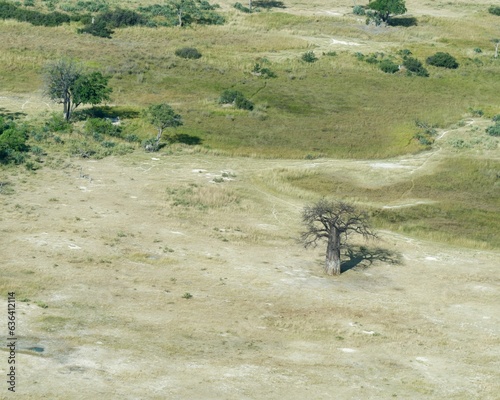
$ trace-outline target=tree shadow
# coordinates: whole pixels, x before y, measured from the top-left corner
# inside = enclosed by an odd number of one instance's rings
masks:
[[[286,8],[286,7],[282,1],[270,0],[257,0],[253,2],[253,6],[255,7],[262,8],[270,9],[271,8],[282,8],[282,9]]]
[[[108,106],[98,106],[80,110],[74,111],[72,115],[72,119],[76,120],[81,121],[91,118],[99,118],[120,119],[130,119],[139,117],[140,113],[139,111],[127,108],[116,108]]]
[[[348,260],[341,262],[341,271],[342,273],[356,267],[367,268],[377,261],[397,265],[402,264],[402,258],[401,253],[381,248],[368,248],[364,246],[351,246],[346,249],[345,254],[348,258]]]
[[[394,17],[389,19],[387,23],[388,23],[389,26],[402,26],[404,27],[417,26],[417,19],[414,17]]]
[[[169,138],[169,142],[172,143],[180,143],[190,145],[198,145],[202,144],[202,139],[197,136],[194,136],[186,134],[175,134]]]
[[[13,112],[7,109],[2,107],[1,109],[0,107],[0,117],[1,117],[12,120],[21,118],[22,117],[27,116],[27,114],[23,112]]]

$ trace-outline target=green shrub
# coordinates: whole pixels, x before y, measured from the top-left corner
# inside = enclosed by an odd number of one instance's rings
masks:
[[[478,54],[481,53],[482,53],[482,49],[480,48],[474,48],[474,50],[473,51]]]
[[[245,13],[252,13],[252,10],[247,7],[243,6],[241,3],[237,2],[238,3],[235,3],[233,7],[236,9]]]
[[[500,7],[498,6],[491,6],[488,8],[488,12],[494,15],[500,16]]]
[[[469,107],[468,112],[472,115],[470,116],[477,117],[482,117],[484,115],[484,111],[480,109],[474,109],[471,107]]]
[[[71,131],[72,127],[72,126],[64,117],[62,113],[52,113],[50,117],[45,123],[45,128],[53,132],[56,132]]]
[[[429,65],[451,69],[455,69],[458,68],[459,64],[458,63],[454,57],[447,53],[442,52],[438,52],[432,56],[428,57],[426,61]]]
[[[83,33],[87,33],[97,37],[110,38],[114,31],[108,27],[107,23],[102,19],[98,19],[95,23],[91,23],[83,27],[85,28],[78,29],[77,32],[81,34]]]
[[[490,135],[490,136],[494,136],[496,137],[500,136],[500,122],[495,123],[497,124],[491,126],[486,129],[486,133]]]
[[[262,68],[259,63],[256,63],[252,71],[255,75],[256,74],[261,77],[266,78],[275,78],[276,76],[276,74],[268,68]]]
[[[182,58],[189,59],[198,59],[202,57],[202,54],[195,48],[187,47],[186,47],[175,50],[175,55]]]
[[[428,77],[429,75],[428,71],[425,69],[420,61],[414,58],[410,57],[409,57],[404,60],[403,65],[406,68],[409,75],[415,74],[415,75],[424,77]]]
[[[235,90],[228,89],[224,91],[221,95],[219,99],[219,104],[234,104],[236,108],[240,109],[249,110],[253,110],[254,104],[249,100],[244,97],[243,93]]]
[[[234,102],[238,96],[244,97],[242,93],[238,91],[229,89],[225,90],[224,90],[220,97],[218,102],[221,104],[229,104],[234,103]]]
[[[387,73],[391,73],[391,74],[395,73],[399,71],[399,65],[390,60],[384,60],[380,63],[379,67],[383,72]]]
[[[92,135],[107,135],[116,137],[120,137],[121,129],[117,126],[113,125],[111,121],[106,119],[91,118],[86,121],[84,129],[87,134]]]
[[[239,109],[249,110],[253,110],[254,106],[254,104],[249,100],[242,96],[237,96],[235,100],[235,106]]]
[[[360,6],[361,5],[357,5],[353,7],[353,14],[358,15],[365,15],[366,13],[364,7]]]
[[[495,122],[500,122],[500,114],[498,114],[496,115],[491,119]]]
[[[51,27],[60,25],[64,23],[69,23],[71,20],[70,16],[59,12],[43,13],[37,11],[20,8],[13,4],[12,3],[0,2],[0,19],[13,19],[24,22],[27,22],[37,26],[49,26]]]
[[[132,26],[140,25],[144,25],[147,21],[145,17],[138,13],[132,10],[128,10],[119,8],[115,8],[117,9],[111,11],[107,11],[102,14],[98,16],[97,21],[105,21],[107,25],[111,28],[116,28]]]
[[[403,50],[399,50],[398,53],[400,55],[404,58],[408,57],[408,56],[412,55],[412,52],[408,49],[401,49]]]
[[[0,162],[6,163],[13,162],[16,164],[20,164],[24,161],[25,157],[22,153],[27,152],[29,148],[26,143],[28,138],[27,129],[24,127],[17,126],[13,121],[6,121],[0,116]]]
[[[313,51],[309,51],[301,55],[302,62],[303,61],[309,63],[313,63],[317,61],[318,59],[315,55]]]

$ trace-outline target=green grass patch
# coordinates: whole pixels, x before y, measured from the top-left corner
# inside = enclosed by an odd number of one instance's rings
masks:
[[[350,199],[369,204],[387,204],[405,199],[418,198],[429,200],[436,203],[389,209],[379,208],[373,210],[374,223],[379,227],[402,232],[407,234],[434,240],[447,241],[458,245],[477,246],[488,248],[500,248],[500,239],[497,234],[500,223],[500,162],[492,160],[480,160],[465,158],[452,158],[444,161],[433,174],[419,177],[414,180],[387,186],[372,188],[358,186],[348,179],[343,179],[341,173],[335,175],[319,172],[296,174],[284,172],[282,176],[286,183],[303,191],[311,192],[319,195]]]

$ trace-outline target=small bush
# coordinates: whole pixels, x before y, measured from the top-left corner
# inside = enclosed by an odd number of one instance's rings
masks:
[[[253,110],[254,106],[254,105],[251,101],[247,99],[242,96],[237,96],[235,100],[235,106],[239,109],[249,110]]]
[[[358,5],[357,5],[353,7],[353,14],[358,15],[364,15],[366,14],[365,10],[362,6]]]
[[[332,57],[337,56],[337,53],[334,51],[329,51],[325,53],[322,53],[326,56],[328,56]]]
[[[253,110],[254,104],[249,100],[244,97],[243,93],[235,90],[228,89],[224,91],[221,95],[219,99],[219,104],[234,104],[236,108],[240,109],[249,110]]]
[[[409,75],[415,74],[415,75],[424,77],[428,77],[429,75],[428,71],[425,69],[420,61],[414,58],[410,57],[409,57],[404,60],[403,65],[407,70]]]
[[[238,96],[242,96],[243,98],[243,94],[240,92],[235,90],[227,89],[228,90],[224,90],[219,99],[219,104],[229,104],[234,103],[234,102]]]
[[[492,121],[496,122],[500,122],[500,114],[495,115],[492,119]]]
[[[94,135],[107,135],[116,137],[120,137],[120,127],[113,125],[111,121],[104,119],[95,118],[91,118],[86,121],[84,130],[87,134]]]
[[[62,113],[52,113],[50,117],[45,123],[45,127],[49,130],[55,132],[71,131],[72,127],[72,126],[64,117]]]
[[[483,110],[479,109],[473,109],[471,106],[468,110],[472,117],[482,117],[484,114]]]
[[[175,54],[176,56],[187,59],[198,59],[202,57],[202,54],[195,48],[186,47],[175,50]]]
[[[486,129],[486,133],[490,135],[491,136],[499,137],[500,135],[500,124],[498,121],[496,124],[491,126]]]
[[[474,52],[478,54],[481,53],[482,53],[482,49],[480,48],[474,48]]]
[[[302,62],[303,61],[309,63],[313,63],[317,61],[318,59],[314,53],[313,51],[309,51],[301,55]]]
[[[257,75],[264,78],[275,78],[276,76],[276,74],[268,68],[262,68],[260,64],[258,63],[256,63],[253,68],[252,72]]]
[[[405,58],[406,57],[410,56],[411,54],[412,56],[412,52],[408,49],[403,49],[398,51],[398,54]]]
[[[454,57],[447,53],[442,52],[438,52],[432,56],[428,57],[426,61],[427,63],[428,64],[433,66],[451,69],[455,69],[458,68],[459,64],[458,63]]]
[[[386,73],[390,73],[393,74],[399,71],[399,65],[395,63],[390,60],[383,60],[380,64],[379,66],[382,71]]]
[[[252,10],[247,7],[243,6],[241,3],[237,2],[238,3],[235,3],[233,7],[238,10],[245,13],[252,13]]]
[[[96,23],[91,23],[87,25],[82,28],[76,31],[81,34],[83,33],[87,33],[97,37],[110,38],[114,32],[111,28],[109,28],[107,24],[102,18],[94,22]]]
[[[98,21],[105,21],[109,27],[114,28],[126,27],[130,26],[143,25],[147,22],[145,18],[140,14],[134,11],[118,8],[117,9],[110,11],[105,12],[98,17]]]
[[[500,16],[500,7],[498,6],[491,6],[488,8],[488,12],[491,14],[495,15]]]

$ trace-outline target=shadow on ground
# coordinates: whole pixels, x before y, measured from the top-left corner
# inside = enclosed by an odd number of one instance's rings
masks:
[[[286,8],[286,7],[282,1],[268,0],[258,0],[253,2],[253,6],[255,7],[271,9],[269,8]]]
[[[139,117],[140,113],[139,111],[133,109],[120,107],[119,108],[107,106],[102,106],[100,107],[94,107],[73,112],[72,118],[75,120],[85,120],[89,118],[93,118],[126,119],[131,119]]]
[[[5,108],[1,107],[0,110],[0,117],[1,117],[9,119],[17,119],[26,116],[27,114],[23,112],[13,112]]]
[[[417,19],[414,17],[395,17],[390,19],[389,18],[388,25],[393,26],[401,26],[405,27],[416,26],[418,25]]]
[[[352,246],[346,249],[345,255],[348,259],[341,263],[341,272],[347,271],[356,267],[361,268],[367,268],[377,261],[397,265],[402,265],[402,257],[400,253],[381,248],[370,248],[363,246]]]

